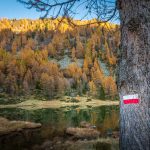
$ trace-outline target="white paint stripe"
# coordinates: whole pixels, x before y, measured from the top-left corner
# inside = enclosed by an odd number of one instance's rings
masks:
[[[130,99],[138,99],[138,94],[134,94],[132,95],[127,95],[123,96],[123,100]]]

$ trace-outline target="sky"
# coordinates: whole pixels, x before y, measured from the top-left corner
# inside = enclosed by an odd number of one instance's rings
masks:
[[[0,0],[0,18],[18,19],[25,18],[36,19],[40,17],[41,15],[41,13],[40,12],[36,12],[36,10],[32,9],[28,10],[30,9],[25,8],[25,6],[18,2],[16,1],[18,0]]]
[[[26,18],[33,19],[37,19],[43,16],[44,15],[40,12],[38,12],[34,9],[28,9],[22,4],[18,2],[16,1],[18,0],[0,0],[0,20],[1,18],[16,19]],[[74,18],[79,19],[83,18],[79,16],[82,14],[77,14],[79,15],[76,17]],[[119,23],[118,19],[117,21],[113,21],[113,23],[117,23],[117,24]],[[83,10],[80,10],[80,12],[83,12]],[[113,1],[115,0],[111,0],[109,1]],[[88,19],[92,19],[90,18],[92,17],[88,18]],[[81,7],[80,9],[82,9]]]
[[[32,19],[36,19],[41,17],[44,15],[40,12],[38,12],[34,9],[28,9],[25,7],[26,6],[20,3],[16,1],[18,0],[0,0],[0,18],[16,19],[27,18]]]

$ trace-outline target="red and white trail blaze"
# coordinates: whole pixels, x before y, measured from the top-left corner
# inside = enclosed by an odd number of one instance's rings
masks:
[[[129,95],[123,96],[123,100],[124,104],[138,104],[139,102],[138,94],[133,94],[135,95]]]

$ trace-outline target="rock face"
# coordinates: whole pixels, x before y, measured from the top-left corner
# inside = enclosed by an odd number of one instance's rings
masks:
[[[77,128],[79,127],[75,128],[71,127],[66,129],[66,133],[69,135],[71,135],[75,138],[80,139],[95,139],[99,137],[100,133],[100,132],[94,129],[90,128]]]
[[[41,124],[39,123],[35,123],[23,121],[10,121],[4,118],[0,117],[0,136],[8,134],[12,132],[16,132],[20,131],[24,129],[31,129],[40,128],[41,126]]]

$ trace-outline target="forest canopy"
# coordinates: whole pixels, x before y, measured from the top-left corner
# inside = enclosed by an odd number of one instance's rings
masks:
[[[0,19],[0,35],[1,33],[0,42],[0,92],[13,96],[20,95],[28,95],[39,94],[47,97],[48,98],[52,98],[56,96],[67,95],[74,93],[77,95],[90,95],[102,99],[110,98],[113,99],[117,97],[117,90],[115,80],[115,74],[120,35],[119,34],[119,29],[118,25],[107,23],[98,25],[97,23],[85,26],[81,26],[73,27],[65,23],[59,24],[59,18],[57,19],[32,20],[26,19],[16,20]],[[79,24],[86,24],[86,21],[73,20]]]

